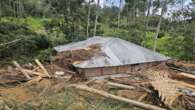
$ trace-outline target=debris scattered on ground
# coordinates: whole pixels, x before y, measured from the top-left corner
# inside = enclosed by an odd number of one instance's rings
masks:
[[[72,84],[72,80],[79,76],[74,76],[75,72],[74,69],[70,68],[71,64],[66,64],[62,66],[58,61],[51,62],[50,64],[46,63],[42,63],[36,59],[35,61],[25,65],[21,65],[16,61],[6,69],[5,68],[0,70],[0,97],[2,101],[12,100],[22,103],[33,103],[37,106],[38,100],[46,96],[49,96],[53,94],[59,93],[65,89],[73,87],[77,89],[74,91],[83,90],[88,92],[78,92],[83,99],[81,103],[86,102],[85,97],[92,97],[98,100],[104,100],[108,98],[112,100],[116,100],[131,104],[132,105],[146,109],[160,110],[177,108],[179,104],[183,109],[194,109],[193,106],[195,103],[195,84],[193,82],[195,75],[170,69],[169,67],[163,64],[157,65],[151,68],[148,68],[144,70],[136,71],[126,74],[120,74],[101,76],[89,78],[89,80],[75,80]],[[75,60],[71,60],[71,63],[79,59],[81,61],[86,59],[78,56],[73,56]],[[99,98],[94,94],[97,94],[105,98]],[[96,47],[97,51],[92,53],[98,53],[98,47]],[[91,49],[87,48],[86,52]],[[66,56],[65,60],[67,61],[68,58]],[[86,58],[90,58],[89,54]],[[191,83],[189,79],[192,79]],[[79,107],[82,104],[78,104]]]
[[[97,94],[107,98],[109,98],[120,101],[128,103],[136,106],[142,108],[152,110],[167,110],[153,105],[147,104],[133,100],[118,96],[108,93],[104,91],[96,90],[98,89],[91,88],[85,85],[71,85],[77,89],[83,90],[89,92]]]
[[[175,65],[181,68],[185,68],[191,70],[195,70],[195,64],[191,62],[183,61],[177,61],[171,60],[173,61],[168,62]]]

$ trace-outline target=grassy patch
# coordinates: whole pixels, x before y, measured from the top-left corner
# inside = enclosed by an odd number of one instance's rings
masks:
[[[47,94],[46,96],[42,97],[38,100],[35,100],[31,102],[27,102],[23,104],[17,102],[9,101],[5,102],[4,104],[10,108],[16,110],[134,110],[132,107],[127,104],[116,101],[114,101],[110,99],[106,99],[102,98],[103,99],[97,99],[93,97],[85,95],[84,96],[79,93],[74,89],[67,88],[65,89],[59,93]]]

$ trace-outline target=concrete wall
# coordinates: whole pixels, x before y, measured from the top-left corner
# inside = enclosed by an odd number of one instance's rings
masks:
[[[107,75],[121,73],[130,73],[134,71],[137,71],[147,69],[153,66],[163,63],[166,63],[164,62],[154,62],[150,63],[146,63],[140,64],[128,65],[118,66],[110,67],[106,67],[92,68],[88,68],[80,69],[82,68],[78,69],[78,70],[80,74],[81,75],[85,77],[91,77],[96,76]]]

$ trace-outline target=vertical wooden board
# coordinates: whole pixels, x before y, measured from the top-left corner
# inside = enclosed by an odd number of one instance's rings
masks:
[[[88,77],[97,76],[101,76],[101,69],[99,68],[89,68],[85,69],[85,76]]]
[[[116,74],[116,67],[107,67],[103,68],[103,75],[107,75]]]

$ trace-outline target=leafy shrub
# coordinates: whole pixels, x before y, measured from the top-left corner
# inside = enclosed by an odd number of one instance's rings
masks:
[[[39,59],[46,61],[50,61],[51,58],[54,53],[54,50],[51,48],[47,48],[49,49],[42,50],[37,53],[36,58]]]
[[[19,41],[8,45],[2,46],[0,48],[0,58],[2,61],[5,60],[22,59],[29,58],[30,59],[34,56],[35,56],[38,51],[49,48],[50,47],[50,43],[47,38],[46,36],[38,34],[30,29],[25,25],[21,25],[10,23],[0,23],[0,41],[3,43],[9,42],[16,39],[22,39]],[[27,59],[25,60],[28,61]]]
[[[186,43],[190,41],[186,41],[186,40],[184,36],[173,36],[175,37],[168,35],[170,34],[166,34],[160,38],[157,39],[157,51],[165,55],[170,56],[175,58],[184,59],[188,60],[192,58],[192,56],[189,52],[186,46]],[[142,43],[142,45],[146,47],[151,49],[153,48],[154,40],[154,34],[153,32],[149,32],[147,33],[147,37]]]

